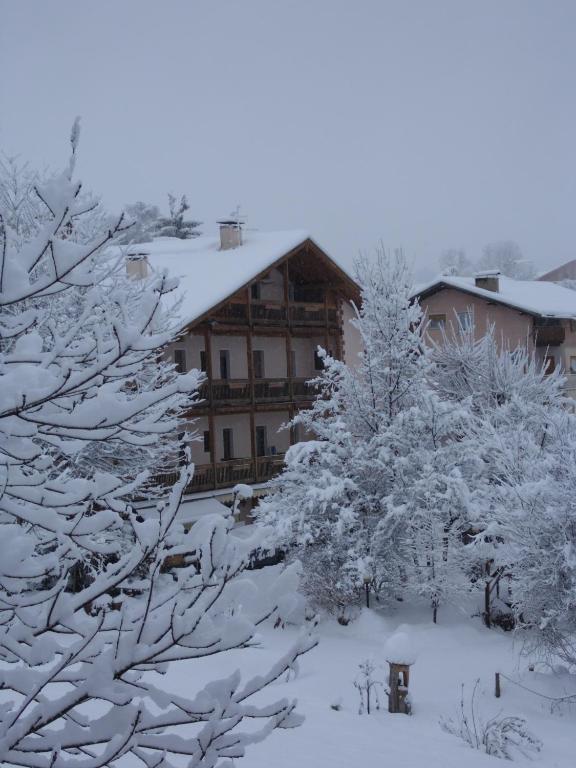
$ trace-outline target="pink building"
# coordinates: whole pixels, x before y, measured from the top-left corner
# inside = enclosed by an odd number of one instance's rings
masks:
[[[557,282],[561,282],[567,280],[576,281],[576,258],[544,273],[538,276],[538,281]]]
[[[490,325],[494,325],[496,337],[504,339],[509,346],[525,345],[534,350],[550,371],[559,368],[566,374],[566,390],[576,399],[576,292],[552,282],[542,281],[521,281],[501,276],[497,271],[479,273],[476,277],[442,276],[415,292],[428,319],[428,333],[431,339],[440,340],[443,327],[449,334],[458,328],[474,327],[476,336],[481,337]]]

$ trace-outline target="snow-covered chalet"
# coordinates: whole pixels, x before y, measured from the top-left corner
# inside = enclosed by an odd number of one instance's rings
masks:
[[[298,410],[310,406],[314,391],[306,383],[322,368],[319,345],[340,359],[354,360],[360,350],[357,332],[349,322],[353,315],[352,300],[358,301],[358,285],[305,231],[272,232],[244,231],[237,221],[220,222],[220,236],[182,240],[165,238],[129,247],[127,265],[129,275],[144,276],[150,267],[180,278],[179,289],[183,296],[178,312],[181,334],[167,351],[181,372],[195,367],[205,372],[207,380],[200,390],[201,401],[190,414],[192,428],[201,438],[190,445],[196,473],[187,492],[201,497],[217,495],[223,498],[238,482],[265,489],[267,481],[281,469],[285,452],[291,444],[305,438],[294,429],[280,430]]]

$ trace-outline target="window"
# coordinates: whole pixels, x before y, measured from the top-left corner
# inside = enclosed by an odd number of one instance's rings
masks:
[[[256,453],[257,457],[267,456],[267,430],[266,426],[256,426]]]
[[[544,357],[544,374],[550,374],[554,372],[556,365],[554,356],[550,355]]]
[[[230,428],[226,428],[222,430],[223,446],[223,461],[230,461],[233,457],[233,430]]]
[[[207,369],[206,350],[201,350],[200,353],[200,369],[203,373],[207,371]]]
[[[186,354],[184,349],[174,349],[174,361],[176,369],[180,373],[186,373]]]
[[[319,354],[318,350],[315,350],[314,355],[314,370],[319,371],[323,370],[324,366],[323,358]]]
[[[431,314],[429,317],[428,330],[441,330],[445,328],[446,320],[446,314]]]
[[[208,431],[204,431],[203,434],[203,442],[204,452],[209,453],[210,451],[210,432]]]
[[[261,296],[261,288],[260,283],[256,282],[251,284],[251,299],[254,300],[260,300]]]
[[[458,312],[457,315],[459,327],[463,332],[472,328],[473,322],[472,311],[465,311],[463,312]]]
[[[230,379],[230,355],[229,350],[220,350],[219,356],[220,364],[220,379]]]
[[[296,351],[295,350],[291,350],[290,352],[291,372],[291,376],[293,377],[297,377],[296,353]]]
[[[253,374],[255,379],[262,379],[265,377],[264,368],[264,352],[261,350],[253,350]]]
[[[575,374],[576,374],[576,356],[571,356],[570,359],[570,373]]]

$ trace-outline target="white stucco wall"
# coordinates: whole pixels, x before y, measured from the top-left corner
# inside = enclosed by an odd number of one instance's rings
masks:
[[[289,430],[285,430],[279,431],[282,425],[290,420],[288,411],[283,412],[264,412],[255,414],[255,427],[260,426],[265,426],[267,430],[267,439],[269,451],[272,447],[276,447],[276,453],[284,453],[288,448],[290,444],[290,435]]]
[[[314,366],[314,353],[318,346],[324,347],[325,342],[323,336],[315,337],[292,337],[292,348],[295,353],[295,370],[293,373],[294,378],[310,378],[318,373]]]
[[[286,341],[284,337],[279,337],[253,336],[252,343],[253,350],[260,350],[264,352],[264,378],[283,378],[287,376]]]
[[[211,342],[212,346],[212,363],[213,379],[220,379],[220,350],[228,350],[230,354],[230,378],[239,379],[246,379],[248,376],[247,353],[247,347],[246,338],[241,336],[223,335],[213,334]]]
[[[214,420],[216,434],[215,437],[215,447],[216,451],[215,456],[217,462],[223,461],[223,445],[222,430],[230,427],[233,431],[233,458],[247,458],[251,456],[250,423],[249,414],[244,414],[229,414],[216,416]]]

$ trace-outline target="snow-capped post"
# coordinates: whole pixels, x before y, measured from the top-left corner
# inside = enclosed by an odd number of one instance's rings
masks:
[[[389,666],[388,712],[395,713],[411,714],[411,703],[409,697],[409,687],[410,667],[416,662],[416,655],[409,636],[404,632],[397,632],[387,642],[385,648],[385,656]]]

